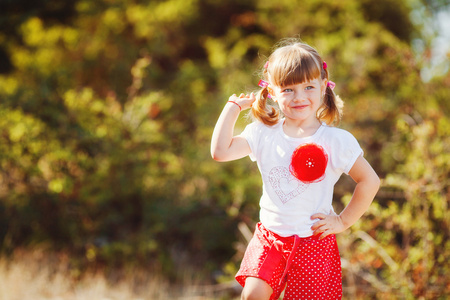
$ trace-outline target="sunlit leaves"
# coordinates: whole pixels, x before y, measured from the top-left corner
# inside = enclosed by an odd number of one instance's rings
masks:
[[[369,231],[373,228],[377,228],[376,235],[378,241],[395,260],[402,263],[402,272],[385,272],[384,279],[392,284],[401,291],[402,295],[412,297],[419,295],[426,295],[431,298],[435,294],[429,285],[442,286],[441,274],[448,272],[446,265],[442,263],[442,257],[448,257],[448,249],[442,242],[449,239],[449,233],[450,219],[447,213],[449,202],[449,187],[450,165],[448,157],[450,150],[450,138],[445,129],[448,119],[443,116],[434,121],[426,120],[416,121],[408,116],[403,116],[398,119],[392,142],[386,146],[386,158],[391,152],[397,162],[395,169],[391,170],[384,180],[382,192],[386,193],[385,197],[394,199],[384,204],[374,203],[369,210],[370,222],[366,223],[362,227]],[[368,250],[360,248],[363,252]],[[410,276],[410,280],[404,280]]]
[[[131,4],[126,7],[126,16],[130,23],[134,25],[134,32],[137,38],[140,38],[150,40],[156,36],[161,36],[161,30],[169,30],[168,26],[176,28],[181,25],[184,20],[195,18],[197,15],[198,5],[197,7],[198,0],[192,0],[186,1],[180,0],[172,0],[168,1],[155,1],[145,5],[141,4]]]

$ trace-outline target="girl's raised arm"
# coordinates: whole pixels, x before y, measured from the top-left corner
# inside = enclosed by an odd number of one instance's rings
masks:
[[[229,161],[238,159],[247,156],[251,151],[250,146],[245,138],[240,136],[233,136],[234,127],[239,115],[240,111],[250,108],[252,104],[255,100],[255,96],[252,92],[250,95],[241,94],[238,98],[235,94],[230,97],[228,102],[225,106],[215,126],[211,142],[211,154],[214,160],[219,161]]]

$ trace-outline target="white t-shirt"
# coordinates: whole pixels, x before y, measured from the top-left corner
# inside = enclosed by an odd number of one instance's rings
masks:
[[[335,185],[342,173],[348,174],[357,159],[363,152],[359,144],[352,134],[344,130],[322,124],[318,130],[311,136],[303,138],[295,138],[285,135],[283,128],[284,119],[272,127],[259,122],[255,122],[248,125],[241,135],[246,138],[251,149],[250,158],[257,163],[262,176],[263,186],[263,192],[260,202],[260,220],[265,227],[275,233],[285,237],[295,235],[302,237],[307,237],[313,234],[311,227],[315,221],[309,218],[315,213],[323,213],[327,214],[333,209],[332,204],[333,190]],[[292,154],[299,145],[314,143],[321,146],[326,152],[328,159],[324,177],[321,181],[313,183],[304,183],[293,176],[289,170]]]

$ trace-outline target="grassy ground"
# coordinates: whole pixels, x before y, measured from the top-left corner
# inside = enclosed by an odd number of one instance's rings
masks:
[[[105,274],[105,272],[90,272],[86,274],[74,274],[70,267],[70,260],[63,255],[50,255],[41,250],[30,252],[17,252],[10,258],[0,258],[0,300],[96,300],[113,300],[117,299],[138,300],[151,300],[184,299],[188,300],[235,299],[231,294],[237,295],[239,291],[232,292],[235,287],[234,283],[210,286],[198,285],[191,276],[186,275],[186,282],[180,286],[175,286],[148,271],[129,271],[125,274]]]
[[[91,271],[81,274],[72,267],[69,257],[63,254],[50,254],[43,250],[36,250],[32,251],[16,251],[13,256],[0,258],[0,300],[120,300],[165,300],[169,299],[180,300],[238,300],[242,288],[234,281],[222,284],[208,285],[203,284],[187,267],[183,269],[184,274],[178,274],[182,279],[176,286],[164,279],[156,272],[146,269],[108,272],[104,270]],[[377,291],[367,282],[365,283],[353,275],[347,263],[343,263],[344,287],[344,299],[360,300],[375,299],[389,300],[394,299],[406,299],[399,294]]]

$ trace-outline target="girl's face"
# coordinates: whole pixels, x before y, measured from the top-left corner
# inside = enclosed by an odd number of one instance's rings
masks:
[[[278,103],[281,110],[285,116],[286,120],[298,121],[301,123],[307,122],[308,123],[317,121],[317,111],[320,107],[322,103],[323,95],[326,85],[326,80],[322,80],[321,78],[317,78],[309,82],[284,86],[283,87],[277,86],[273,87],[274,100]]]

